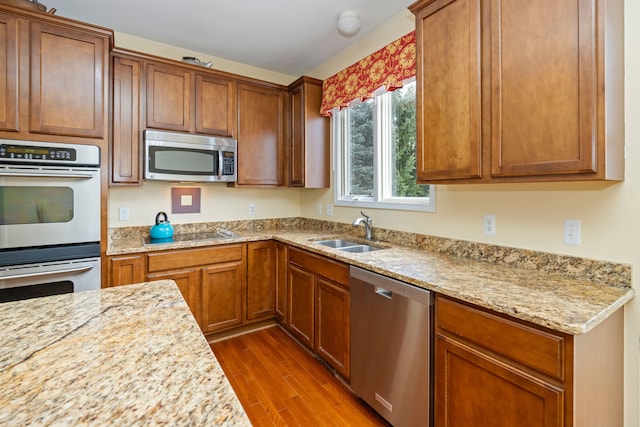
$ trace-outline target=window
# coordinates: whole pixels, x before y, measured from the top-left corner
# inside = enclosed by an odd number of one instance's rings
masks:
[[[377,95],[371,99],[334,113],[333,126],[335,146],[335,204],[341,206],[350,206],[429,211],[435,211],[435,195],[433,186],[416,184],[416,161],[415,80],[396,90]]]

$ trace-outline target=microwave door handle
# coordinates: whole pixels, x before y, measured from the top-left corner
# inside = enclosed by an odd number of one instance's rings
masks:
[[[39,178],[43,177],[50,178],[73,178],[88,179],[93,178],[93,174],[73,173],[63,173],[59,174],[47,172],[46,173],[28,172],[4,172],[0,171],[0,176],[13,177],[32,177]]]
[[[218,179],[222,179],[223,170],[224,166],[223,161],[223,151],[222,149],[218,149]]]
[[[87,266],[83,266],[74,268],[50,271],[45,271],[22,274],[13,275],[9,276],[0,276],[0,281],[5,280],[19,279],[35,277],[42,276],[50,276],[64,274],[80,272],[88,271],[95,267],[91,265]]]

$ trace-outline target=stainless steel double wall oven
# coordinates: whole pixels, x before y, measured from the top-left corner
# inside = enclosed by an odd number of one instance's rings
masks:
[[[0,140],[0,302],[100,288],[100,150],[98,146],[28,141]]]

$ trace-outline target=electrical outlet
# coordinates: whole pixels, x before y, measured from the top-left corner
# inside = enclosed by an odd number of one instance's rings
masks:
[[[122,207],[118,209],[118,214],[120,222],[121,221],[128,221],[129,219],[129,208],[125,207]]]
[[[331,204],[327,204],[326,207],[326,215],[329,216],[333,216],[333,205]]]
[[[323,209],[322,210],[322,206],[323,208],[322,203],[318,203],[317,206],[317,211],[318,215],[322,215]]]
[[[256,207],[255,203],[250,203],[249,206],[249,214],[251,215],[255,215],[256,213]]]
[[[564,238],[564,243],[568,245],[581,245],[581,221],[577,219],[565,219],[563,232]]]
[[[484,217],[483,228],[485,236],[486,235],[495,236],[496,232],[496,219],[495,215],[491,214],[485,214]]]

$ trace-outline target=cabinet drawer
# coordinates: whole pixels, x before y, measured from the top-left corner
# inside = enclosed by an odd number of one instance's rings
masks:
[[[444,332],[486,349],[506,358],[561,380],[565,380],[565,354],[568,343],[565,337],[544,331],[482,311],[439,296],[436,301],[436,320],[437,332]]]
[[[238,260],[242,259],[243,245],[239,244],[237,245],[230,245],[197,249],[175,250],[159,253],[152,253],[148,254],[148,272],[163,271],[200,265]]]
[[[315,255],[295,248],[290,248],[289,253],[289,261],[302,267],[318,275],[340,284],[347,288],[349,287],[349,269],[347,264],[339,262],[320,256]]]

